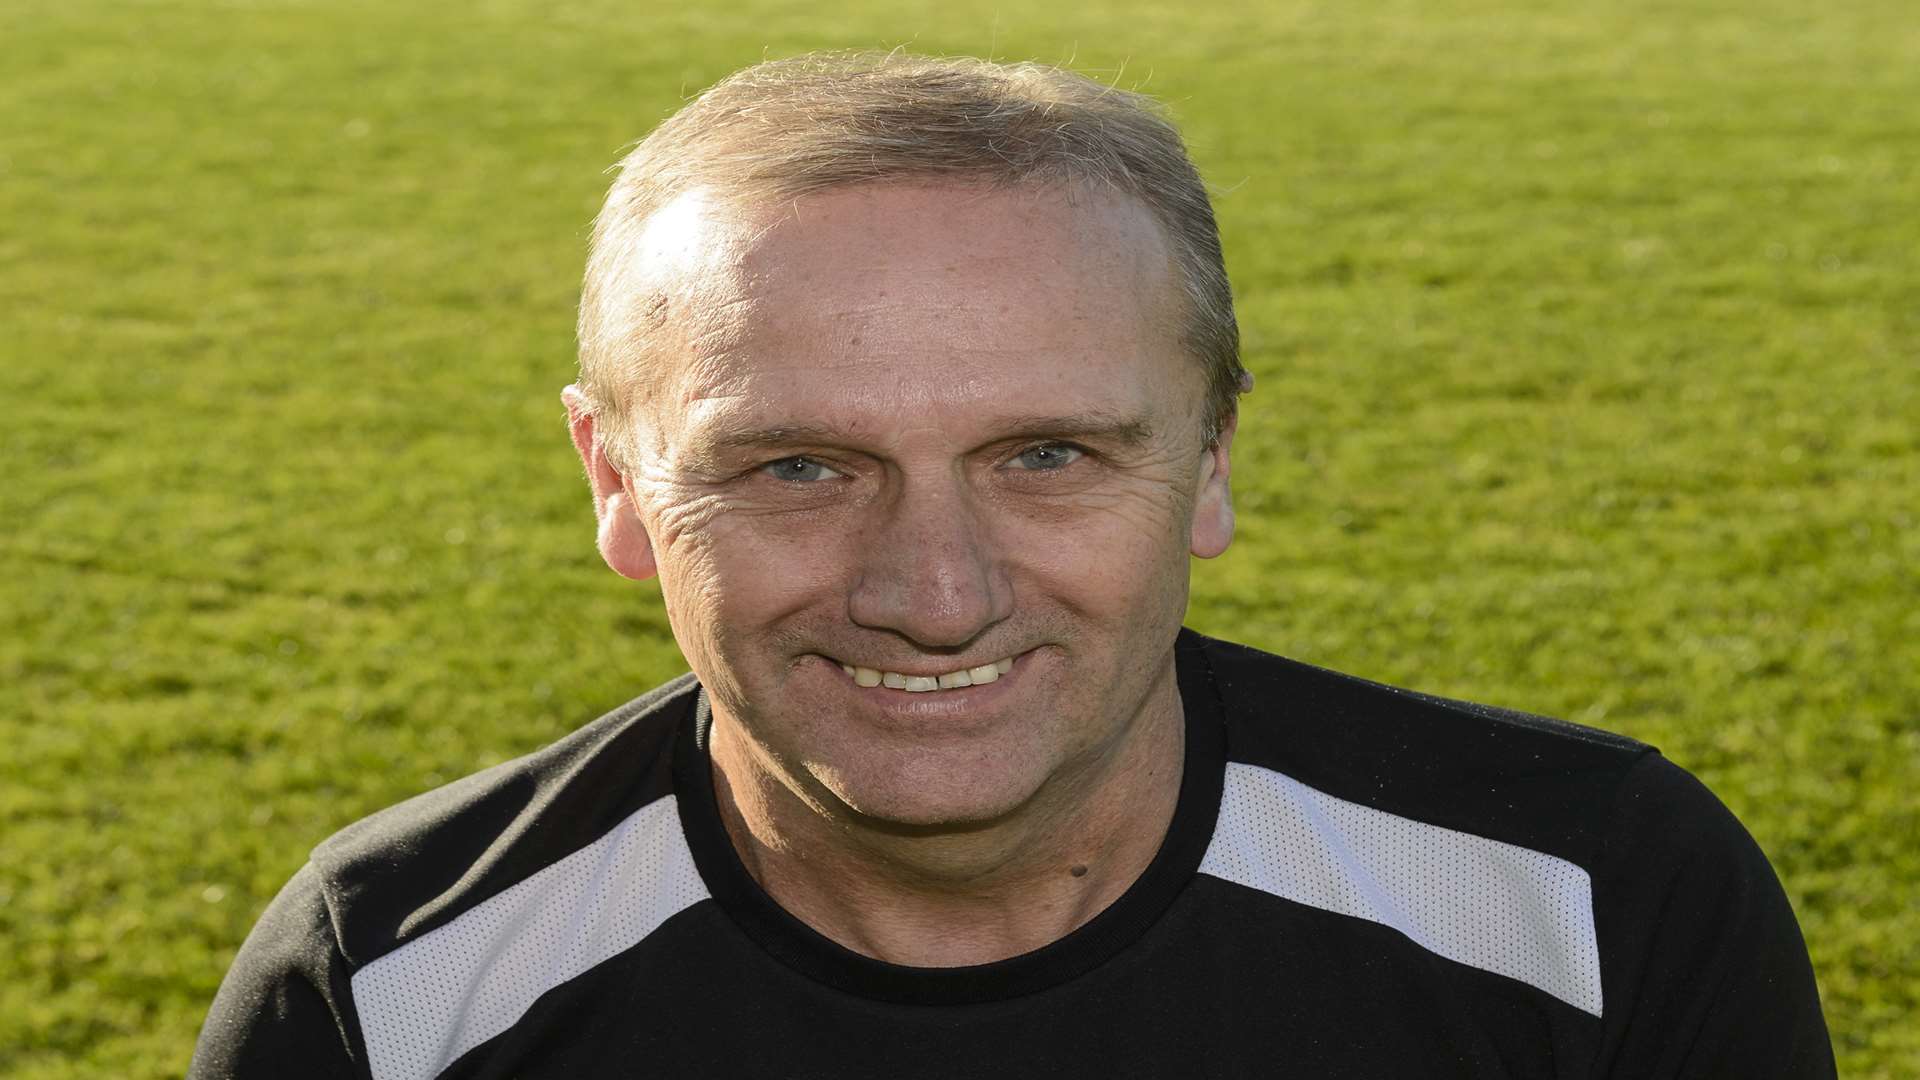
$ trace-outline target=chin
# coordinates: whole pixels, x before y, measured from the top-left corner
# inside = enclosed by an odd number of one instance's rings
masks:
[[[985,826],[1012,814],[1029,801],[1045,780],[1043,776],[1034,777],[963,775],[947,769],[933,770],[909,767],[874,776],[857,776],[842,772],[817,774],[817,779],[845,806],[875,827],[896,827],[903,831],[961,831]]]

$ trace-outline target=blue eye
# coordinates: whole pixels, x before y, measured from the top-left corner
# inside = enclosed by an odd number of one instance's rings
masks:
[[[837,472],[809,458],[796,456],[778,460],[762,466],[762,471],[778,479],[796,483],[810,483],[841,476]]]
[[[1063,468],[1083,456],[1083,451],[1070,445],[1054,443],[1036,446],[1021,453],[1014,460],[1019,468],[1036,471],[1045,471]]]

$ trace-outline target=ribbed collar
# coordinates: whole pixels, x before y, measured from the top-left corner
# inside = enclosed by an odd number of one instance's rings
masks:
[[[932,1005],[987,1002],[1026,995],[1070,981],[1106,962],[1144,934],[1162,915],[1196,872],[1213,832],[1222,790],[1225,753],[1222,707],[1201,636],[1183,628],[1175,645],[1177,683],[1185,712],[1186,737],[1182,780],[1176,808],[1161,848],[1135,883],[1106,909],[1070,934],[1040,949],[989,964],[952,968],[917,968],[872,959],[837,944],[783,909],[754,881],[734,851],[719,815],[708,752],[709,708],[704,692],[681,725],[675,752],[674,781],[682,823],[698,870],[713,897],[742,929],[776,959],[819,982],[871,999]]]

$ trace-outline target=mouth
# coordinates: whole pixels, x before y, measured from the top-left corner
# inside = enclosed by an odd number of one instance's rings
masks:
[[[959,668],[947,672],[927,674],[910,674],[836,661],[845,674],[858,686],[865,688],[882,687],[913,693],[941,692],[992,683],[1013,670],[1016,657],[1010,656],[981,665]]]

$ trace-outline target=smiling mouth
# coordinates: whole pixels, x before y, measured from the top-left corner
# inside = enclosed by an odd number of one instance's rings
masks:
[[[842,669],[859,687],[881,686],[913,693],[949,690],[990,683],[1013,670],[1014,657],[1006,657],[991,663],[934,675],[911,675],[871,668],[840,663]]]

